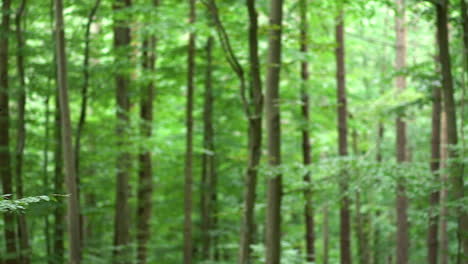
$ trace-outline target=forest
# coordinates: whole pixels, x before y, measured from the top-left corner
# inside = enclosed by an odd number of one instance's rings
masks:
[[[61,0],[2,0],[0,35],[0,264],[281,264],[468,264],[468,168],[467,146],[468,10],[466,0]]]

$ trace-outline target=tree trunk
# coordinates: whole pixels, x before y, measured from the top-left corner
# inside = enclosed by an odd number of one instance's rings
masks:
[[[86,115],[88,96],[88,90],[90,74],[89,67],[90,40],[91,31],[91,27],[92,23],[100,4],[101,0],[96,0],[94,5],[89,14],[87,24],[86,24],[84,45],[85,44],[83,64],[83,85],[81,91],[81,104],[80,115],[77,128],[75,142],[75,158],[77,182],[78,190],[78,198],[80,204],[81,196],[80,163],[80,159],[81,139],[86,119]],[[84,247],[84,215],[80,212],[80,241],[81,247]]]
[[[80,225],[79,216],[80,213],[78,199],[78,194],[76,182],[76,172],[74,154],[72,144],[72,134],[68,94],[67,77],[67,68],[64,31],[63,10],[63,5],[62,0],[56,0],[55,4],[56,20],[55,18],[57,32],[56,37],[58,85],[59,89],[59,98],[61,118],[62,145],[65,170],[66,175],[65,179],[68,195],[69,193],[67,216],[68,220],[69,246],[70,256],[69,260],[70,264],[79,264],[81,261],[80,234],[79,229]]]
[[[440,196],[441,211],[440,214],[440,230],[441,228],[440,237],[440,244],[441,260],[441,264],[448,264],[449,256],[448,231],[448,222],[447,218],[448,214],[447,202],[448,190],[446,186],[448,185],[448,178],[446,173],[443,173],[440,177],[443,185]],[[440,165],[441,169],[445,169],[447,165],[447,158],[448,154],[447,147],[447,125],[446,114],[443,106],[442,108],[441,117],[441,137],[440,141],[441,146],[440,155]]]
[[[243,220],[242,221],[240,247],[238,264],[246,264],[250,263],[251,253],[251,247],[254,242],[255,226],[254,216],[256,196],[256,192],[258,169],[261,156],[262,134],[262,124],[263,102],[262,87],[260,73],[260,65],[258,53],[258,16],[255,5],[256,0],[246,0],[246,5],[249,17],[249,50],[250,84],[250,102],[254,112],[252,115],[246,110],[248,121],[248,163],[245,177],[244,200]]]
[[[396,251],[396,264],[407,264],[409,259],[409,243],[408,218],[407,214],[408,206],[408,199],[406,195],[405,181],[402,175],[397,180],[397,187],[396,208],[397,220]],[[406,66],[406,41],[405,0],[396,0],[397,11],[395,17],[396,45],[396,59],[395,63],[397,71],[402,71]],[[396,146],[397,150],[396,157],[398,163],[403,164],[407,161],[406,150],[407,152],[406,141],[406,124],[401,115],[396,118]],[[406,89],[406,79],[400,72],[400,75],[396,77],[396,85],[398,94]]]
[[[433,99],[432,122],[431,152],[431,162],[430,164],[431,170],[434,175],[434,182],[439,183],[440,154],[441,124],[441,92],[439,87],[433,87]],[[439,189],[437,187],[430,195],[429,199],[431,208],[429,214],[429,222],[427,238],[427,256],[429,264],[437,264],[438,260],[438,245],[439,211],[438,209],[440,197]]]
[[[347,107],[346,84],[345,53],[344,28],[344,18],[343,3],[340,1],[339,14],[336,20],[336,40],[337,44],[336,53],[336,63],[337,69],[336,73],[337,85],[337,106],[338,126],[339,148],[339,155],[345,158],[348,154],[348,142],[347,137],[348,133],[347,120]],[[350,200],[348,194],[348,179],[347,172],[343,169],[341,173],[340,185],[340,189],[343,196],[341,200],[340,211],[340,242],[341,264],[351,264],[351,246],[350,213]]]
[[[117,156],[117,181],[116,192],[114,238],[114,250],[113,255],[114,259],[114,263],[125,264],[130,263],[130,236],[129,232],[130,226],[130,213],[128,200],[129,196],[129,178],[131,163],[131,156],[128,150],[121,150],[126,148],[127,129],[130,125],[129,116],[130,105],[129,92],[130,75],[125,71],[117,71],[115,75],[116,97],[117,109],[116,113],[117,121],[116,133],[117,137],[117,149],[120,150]],[[130,55],[127,50],[131,42],[129,20],[121,18],[116,18],[114,22],[114,48],[117,53],[115,61],[123,61],[127,64]],[[115,0],[113,5],[114,13],[119,13],[123,10],[131,7],[131,0]]]
[[[13,194],[13,188],[12,184],[13,176],[11,170],[10,144],[9,127],[9,84],[8,80],[9,76],[8,69],[8,37],[10,30],[10,24],[11,0],[3,0],[2,9],[2,23],[0,29],[1,34],[0,39],[0,172],[2,183],[2,187],[3,195],[12,195],[4,197],[9,200]],[[16,237],[15,230],[15,216],[10,213],[4,213],[4,235],[7,255],[4,259],[6,264],[12,264],[17,263]]]
[[[309,78],[308,65],[307,59],[301,62],[301,77],[302,81],[301,88],[301,105],[302,103],[301,111],[304,124],[302,130],[302,141],[303,163],[307,170],[306,174],[304,176],[304,181],[307,187],[304,192],[304,198],[305,202],[304,209],[305,231],[306,251],[306,262],[315,262],[315,249],[314,244],[315,240],[314,223],[313,206],[312,202],[311,179],[309,168],[308,168],[312,162],[311,157],[311,151],[310,134],[308,129],[310,120],[310,104],[309,96],[306,90]],[[307,10],[308,0],[300,0],[300,18],[301,22],[300,35],[300,51],[305,55],[308,51],[308,25]]]
[[[195,58],[195,33],[191,32],[189,35],[188,52],[187,68],[188,66],[187,84],[186,120],[186,149],[185,172],[184,201],[184,264],[191,264],[192,262],[193,249],[192,232],[192,196],[193,174],[193,122],[194,124],[193,115],[194,96]],[[189,24],[194,26],[196,17],[196,0],[188,0],[190,8],[189,17]]]
[[[147,264],[147,245],[151,232],[150,224],[152,208],[151,198],[153,191],[152,176],[153,172],[152,167],[152,152],[147,148],[140,149],[139,160],[139,175],[137,221],[137,238],[138,242],[137,253],[137,259],[139,264]],[[149,140],[152,135],[154,88],[154,83],[151,79],[149,83],[145,83],[142,88],[141,94],[140,111],[141,125],[140,132],[143,139]],[[156,38],[153,36],[144,38],[143,45],[143,52],[142,56],[144,73],[154,75],[155,71],[156,47]],[[158,0],[154,1],[155,9],[158,5]]]
[[[279,170],[281,163],[280,99],[279,92],[281,62],[282,30],[282,14],[283,0],[270,0],[270,26],[268,48],[268,58],[267,67],[265,109],[266,113],[267,145],[268,162],[271,174],[268,178],[267,194],[266,227],[266,264],[279,264],[281,261],[281,211],[282,189],[282,176]]]
[[[456,108],[454,96],[453,82],[451,70],[451,62],[449,49],[448,28],[448,0],[443,0],[436,4],[437,18],[437,36],[439,47],[439,56],[441,65],[443,92],[443,100],[447,123],[448,158],[454,161],[448,164],[449,173],[452,183],[452,201],[459,201],[464,197],[462,165],[459,160],[460,154],[455,148],[458,142],[456,115]],[[459,264],[461,259],[464,261],[468,258],[468,213],[460,206],[456,208],[458,227],[458,239],[460,246],[460,250],[458,254]]]
[[[54,136],[55,140],[54,161],[55,166],[54,171],[54,193],[59,194],[63,194],[64,192],[63,188],[64,178],[63,172],[62,153],[61,131],[60,110],[58,95],[58,88],[57,86],[56,94],[55,107]],[[55,206],[54,212],[54,254],[54,258],[58,261],[55,263],[64,263],[64,229],[65,225],[64,220],[64,203],[60,203]]]
[[[460,0],[460,9],[462,21],[463,33],[463,49],[464,59],[463,64],[464,62],[465,72],[468,68],[468,9],[467,5],[466,0]],[[465,73],[462,74],[466,74],[466,71]]]
[[[322,256],[323,260],[322,259],[323,264],[328,264],[329,262],[329,210],[328,205],[325,205],[323,209],[323,258]]]
[[[201,212],[202,220],[202,260],[206,261],[212,259],[210,254],[213,240],[213,218],[214,216],[213,211],[215,206],[213,203],[216,199],[216,195],[214,183],[216,182],[214,178],[216,177],[214,160],[215,156],[213,133],[214,135],[212,118],[213,112],[212,76],[212,51],[214,38],[209,35],[206,46],[206,64],[205,87],[204,101],[203,122],[203,146],[204,150],[202,158],[201,204],[202,208]]]
[[[44,101],[45,111],[45,121],[44,125],[45,129],[43,155],[44,159],[43,166],[43,179],[44,189],[47,194],[50,190],[49,183],[48,171],[49,161],[48,157],[49,147],[49,139],[50,141],[49,134],[50,134],[49,119],[50,113],[49,106],[50,97],[48,93]],[[45,246],[47,258],[47,263],[52,264],[52,246],[50,236],[50,225],[49,216],[48,214],[44,216],[44,226]],[[49,78],[48,84],[51,86],[51,78]]]
[[[17,135],[16,158],[16,190],[18,199],[23,198],[23,163],[24,149],[26,137],[25,124],[26,89],[25,84],[25,80],[24,57],[25,49],[22,25],[23,14],[25,9],[26,0],[22,0],[15,17],[17,48],[17,66],[20,91],[18,102],[18,124]],[[20,214],[18,217],[18,233],[21,264],[30,264],[30,255],[29,236],[25,214]]]

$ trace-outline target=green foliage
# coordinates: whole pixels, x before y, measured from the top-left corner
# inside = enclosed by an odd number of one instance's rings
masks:
[[[50,197],[53,197],[51,196],[46,196],[46,195],[27,197],[23,198],[14,200],[8,199],[8,195],[4,195],[0,197],[0,213],[24,213],[28,208],[28,207],[38,203],[45,202],[51,202],[55,201],[55,199]]]

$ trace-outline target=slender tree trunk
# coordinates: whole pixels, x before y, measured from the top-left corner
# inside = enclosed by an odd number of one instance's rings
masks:
[[[346,85],[345,54],[344,27],[344,19],[343,2],[340,1],[339,14],[336,20],[336,40],[337,44],[336,53],[336,61],[337,69],[336,73],[337,85],[337,106],[338,126],[339,148],[339,155],[345,158],[348,154],[348,142],[347,137],[348,133],[347,120],[347,106]],[[343,169],[341,173],[340,186],[341,192],[343,196],[341,200],[340,211],[340,240],[341,264],[350,264],[352,260],[351,255],[350,205],[350,200],[348,194],[347,172]]]
[[[48,170],[49,162],[48,154],[49,150],[49,139],[50,141],[49,134],[50,134],[49,119],[50,114],[49,105],[50,97],[48,93],[44,101],[45,113],[45,121],[44,126],[45,128],[43,156],[44,157],[43,168],[43,177],[44,191],[45,189],[47,194],[50,189],[49,186]],[[50,225],[49,216],[48,214],[44,216],[44,226],[45,246],[47,257],[47,261],[49,264],[53,263],[52,260],[52,248],[50,236]],[[51,87],[51,77],[48,82]]]
[[[67,67],[64,32],[63,9],[63,5],[62,0],[56,0],[55,5],[56,18],[55,21],[56,30],[57,66],[59,93],[59,98],[61,119],[63,158],[64,162],[66,175],[65,179],[68,195],[69,193],[67,216],[68,220],[69,246],[70,256],[69,260],[70,264],[79,264],[81,261],[80,234],[79,229],[79,211],[78,194],[76,182],[76,172],[74,154],[72,144],[72,134],[68,94],[67,77]]]
[[[301,110],[304,126],[302,129],[302,141],[303,163],[306,168],[312,163],[311,152],[310,134],[308,127],[310,120],[310,104],[309,96],[306,90],[309,78],[308,65],[307,59],[301,62],[301,77],[302,81],[301,88]],[[315,239],[313,206],[312,202],[311,179],[309,168],[307,168],[307,172],[304,176],[304,181],[307,185],[304,194],[305,203],[304,208],[305,231],[306,251],[306,261],[311,262],[315,262],[315,249],[314,245]],[[306,54],[308,51],[308,25],[307,10],[308,0],[300,0],[300,18],[301,22],[300,35],[300,51]]]
[[[116,131],[117,139],[117,148],[120,150],[117,156],[117,180],[116,193],[114,239],[114,263],[125,264],[130,263],[130,248],[129,250],[130,236],[129,232],[130,226],[130,213],[128,200],[129,196],[129,176],[131,164],[130,160],[131,156],[128,150],[121,150],[126,148],[126,141],[127,135],[126,130],[130,124],[129,117],[130,104],[129,93],[130,75],[125,71],[118,71],[115,75],[116,94],[117,112],[116,110],[117,124]],[[128,49],[131,42],[129,22],[127,19],[116,18],[114,22],[114,48],[117,53],[115,61],[123,61],[127,64],[130,55]],[[113,7],[115,13],[119,13],[125,9],[131,7],[131,0],[115,0]]]
[[[464,59],[463,63],[465,64],[465,71],[467,70],[468,66],[468,9],[466,0],[460,0],[460,9],[462,21],[463,35],[463,49]],[[462,74],[466,74],[466,71],[465,73]]]
[[[89,14],[87,24],[86,24],[84,45],[85,44],[83,64],[83,85],[81,91],[81,95],[82,99],[81,104],[80,115],[77,128],[75,142],[75,158],[77,182],[78,190],[78,194],[79,204],[81,199],[80,168],[80,161],[81,139],[83,130],[85,125],[88,96],[88,90],[90,74],[89,67],[90,48],[91,36],[91,26],[93,22],[95,16],[100,4],[101,0],[96,0],[94,5]],[[84,247],[84,243],[85,239],[84,234],[84,215],[80,212],[80,239],[81,247]]]
[[[279,90],[281,62],[282,30],[282,14],[283,0],[270,0],[270,26],[268,48],[268,53],[265,106],[266,116],[267,141],[268,163],[272,174],[267,181],[268,185],[267,190],[266,231],[266,264],[279,264],[281,261],[281,211],[282,189],[282,176],[279,170],[281,163],[281,147],[280,114],[280,103]]]
[[[22,0],[15,17],[17,48],[17,64],[20,92],[18,103],[18,128],[17,135],[16,158],[16,190],[18,198],[23,198],[23,172],[22,174],[23,164],[24,148],[26,139],[25,122],[26,91],[25,82],[24,57],[25,49],[22,25],[23,14],[25,9],[26,0]],[[18,233],[21,264],[30,264],[30,251],[28,231],[25,214],[20,214],[18,217]]]
[[[329,262],[329,210],[328,205],[325,205],[323,209],[323,258],[322,263],[324,264],[328,264]]]
[[[59,92],[58,82],[55,82],[55,98],[54,102],[55,106],[54,119],[54,166],[54,193],[59,194],[64,194],[64,190],[63,186],[64,182],[62,153],[61,112],[60,114]],[[64,263],[65,246],[64,244],[65,214],[64,206],[66,205],[62,202],[56,205],[53,214],[54,219],[53,242],[53,259],[56,260],[52,262],[52,258],[47,258],[53,263]],[[54,47],[56,46],[56,29],[54,26],[54,4],[55,0],[50,0],[50,23],[52,30],[52,40]],[[57,80],[57,57],[55,49],[54,50],[52,61],[52,70],[50,74],[54,76],[55,80]],[[47,219],[46,224],[47,226]]]
[[[209,35],[206,46],[206,64],[205,87],[204,101],[203,122],[204,127],[203,132],[203,144],[204,150],[202,158],[201,204],[202,208],[201,212],[202,220],[202,260],[207,260],[211,259],[210,253],[211,251],[213,239],[213,219],[214,199],[213,198],[216,194],[213,186],[215,174],[215,165],[214,161],[215,155],[214,149],[213,134],[214,134],[212,117],[213,113],[213,100],[214,98],[212,92],[212,51],[214,38]]]
[[[57,95],[55,101],[55,107],[54,136],[55,140],[54,161],[55,166],[54,171],[54,193],[59,194],[64,194],[63,185],[64,181],[63,168],[62,153],[61,130],[60,109],[58,95],[58,86],[57,88]],[[56,259],[56,263],[64,263],[64,229],[65,225],[64,220],[64,204],[60,203],[55,207],[54,212],[54,258]]]
[[[310,109],[309,96],[307,93],[306,88],[307,82],[309,78],[308,67],[307,61],[302,61],[301,66],[301,75],[303,83],[301,88],[302,114],[303,120],[305,124],[302,133],[303,162],[306,167],[311,164],[311,152],[310,137],[308,127],[310,120],[309,113]],[[315,239],[314,228],[314,220],[312,202],[312,193],[310,189],[311,179],[309,170],[305,175],[304,180],[308,186],[304,192],[305,200],[304,214],[306,230],[305,238],[306,240],[306,260],[309,262],[315,262],[315,254],[314,243]],[[307,46],[308,42],[307,33],[307,0],[301,0],[301,51],[305,53],[308,51]]]
[[[432,122],[431,154],[431,162],[430,164],[431,170],[434,175],[434,179],[435,183],[439,183],[440,153],[441,125],[441,92],[439,87],[433,87],[433,99]],[[432,192],[429,198],[430,204],[431,205],[427,239],[427,256],[429,264],[437,264],[438,260],[438,247],[439,211],[438,209],[440,197],[440,192],[438,188]]]
[[[147,264],[147,244],[151,234],[150,222],[151,218],[152,206],[151,199],[153,191],[152,174],[153,174],[152,165],[152,152],[147,148],[141,150],[139,156],[139,175],[137,221],[137,238],[138,242],[137,253],[137,259],[139,264]],[[154,83],[152,79],[142,87],[140,107],[141,129],[141,136],[146,140],[151,138],[152,134],[153,111],[154,89]],[[143,45],[143,68],[146,74],[154,75],[155,71],[156,49],[156,38],[153,36],[144,38]],[[155,8],[159,5],[159,0],[154,1]]]
[[[9,102],[8,61],[9,58],[8,53],[8,36],[10,32],[10,24],[11,0],[3,0],[2,9],[2,21],[0,29],[0,174],[2,182],[2,187],[3,195],[11,195],[4,198],[9,199],[13,194],[12,178],[10,150],[9,119]],[[15,228],[15,216],[10,213],[4,213],[4,236],[7,256],[4,259],[5,264],[13,264],[17,263],[16,237]]]
[[[454,160],[448,164],[449,173],[452,183],[452,201],[458,201],[464,197],[462,166],[458,159],[461,153],[454,148],[458,143],[456,116],[456,107],[454,97],[453,80],[451,70],[451,62],[449,49],[448,28],[448,6],[449,4],[447,0],[444,0],[436,4],[437,18],[437,36],[439,47],[439,55],[441,66],[442,75],[443,95],[444,108],[446,113],[447,127],[448,158]],[[458,230],[457,234],[460,247],[457,259],[459,263],[465,263],[468,258],[468,213],[461,206],[456,208],[458,226]]]
[[[193,174],[193,122],[194,124],[193,115],[194,96],[195,58],[195,33],[191,32],[189,36],[188,51],[188,58],[187,65],[188,69],[187,82],[187,93],[186,116],[186,149],[185,172],[184,201],[184,264],[191,264],[192,262],[193,251],[192,230],[192,196]],[[189,24],[194,25],[196,17],[196,0],[188,0],[190,8],[189,19]]]
[[[441,264],[448,264],[449,256],[448,231],[448,227],[447,218],[448,214],[447,201],[448,187],[447,189],[448,181],[447,173],[443,173],[440,177],[443,185],[440,196],[441,211],[440,214],[440,230],[441,228],[440,236],[440,240]],[[440,165],[441,169],[445,169],[447,166],[447,158],[448,154],[447,145],[447,125],[446,114],[443,106],[442,108],[441,117],[441,138]]]
[[[396,255],[396,264],[407,264],[409,259],[409,243],[408,218],[407,214],[408,206],[408,199],[406,195],[405,181],[402,175],[397,181],[396,211],[397,217]],[[396,44],[396,59],[395,63],[397,71],[402,71],[406,66],[406,41],[405,0],[396,0],[397,11],[395,18]],[[407,162],[407,158],[406,153],[407,149],[406,145],[406,124],[401,115],[397,117],[396,124],[396,144],[397,152],[396,154],[397,162],[401,164]],[[400,72],[400,75],[396,77],[396,82],[397,92],[400,92],[406,89],[406,79]]]
[[[244,203],[243,217],[241,229],[240,249],[239,253],[238,264],[248,264],[251,260],[251,247],[254,242],[255,226],[254,216],[256,196],[256,192],[258,169],[261,156],[262,134],[262,122],[263,102],[262,87],[260,73],[260,65],[258,53],[258,16],[255,5],[256,0],[246,0],[246,5],[249,17],[249,49],[250,85],[250,93],[249,91],[251,105],[254,113],[250,115],[246,108],[246,112],[248,119],[248,163],[245,176]]]

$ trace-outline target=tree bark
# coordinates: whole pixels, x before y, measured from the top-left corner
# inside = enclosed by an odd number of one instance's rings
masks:
[[[249,60],[250,76],[251,76],[249,89],[250,101],[250,105],[244,105],[245,110],[248,120],[248,162],[245,177],[244,199],[240,245],[238,264],[248,264],[251,260],[251,247],[254,242],[255,226],[254,214],[255,210],[256,192],[258,169],[261,156],[262,134],[262,124],[263,100],[262,87],[260,73],[260,65],[258,51],[258,16],[255,5],[256,0],[246,0],[246,5],[249,17]],[[246,109],[253,108],[253,114]]]
[[[185,172],[184,201],[184,264],[191,264],[192,262],[193,251],[192,230],[192,196],[193,174],[193,124],[194,122],[193,117],[194,97],[195,57],[195,40],[196,36],[194,32],[190,32],[188,45],[187,76],[187,90],[186,113],[186,149]],[[192,27],[195,23],[196,17],[196,0],[188,0],[190,8],[189,17],[189,22]]]
[[[151,232],[150,224],[152,208],[151,198],[153,192],[152,173],[153,175],[152,164],[152,152],[147,148],[141,148],[139,156],[139,180],[138,191],[137,232],[138,247],[137,248],[137,259],[139,264],[147,264],[147,245]],[[150,139],[152,135],[153,109],[154,91],[154,83],[151,79],[149,83],[145,83],[142,88],[140,107],[140,117],[142,123],[140,129],[141,136],[146,140]],[[142,56],[144,73],[154,75],[155,71],[156,49],[156,40],[155,36],[145,37],[143,44],[143,52]],[[155,0],[154,5],[156,9],[160,1]]]
[[[458,143],[456,116],[456,108],[454,96],[453,80],[451,70],[451,61],[449,49],[448,28],[448,6],[449,4],[447,0],[443,0],[436,4],[437,20],[437,36],[439,48],[439,54],[442,76],[443,96],[443,100],[447,123],[448,159],[454,160],[448,164],[449,173],[452,183],[451,201],[460,201],[464,196],[462,165],[459,159],[460,153],[455,147]],[[468,259],[468,213],[461,206],[456,207],[458,230],[457,234],[460,247],[457,258],[459,263]]]
[[[397,180],[397,187],[396,208],[397,220],[396,251],[396,264],[407,264],[409,259],[409,228],[407,212],[408,208],[408,199],[406,195],[405,181],[402,175]],[[395,17],[396,45],[396,58],[395,65],[397,71],[402,71],[406,66],[406,41],[405,0],[396,0],[397,11]],[[396,146],[397,150],[396,157],[398,163],[403,164],[408,161],[406,154],[407,151],[406,124],[401,114],[396,118]],[[400,75],[396,77],[396,85],[398,94],[406,89],[406,78],[400,73]]]
[[[25,50],[23,29],[22,28],[23,16],[26,4],[26,0],[22,0],[16,14],[15,20],[16,28],[17,52],[17,66],[20,91],[18,101],[17,145],[16,146],[16,190],[18,199],[23,198],[23,164],[24,148],[26,139],[25,122],[26,91],[25,80],[24,57]],[[30,255],[29,236],[25,214],[20,214],[18,217],[18,235],[21,264],[30,264]]]
[[[431,170],[434,175],[434,182],[438,184],[440,177],[439,178],[440,160],[440,156],[441,122],[441,92],[439,87],[433,87],[433,99],[432,122],[431,149],[431,159],[430,166]],[[438,238],[439,220],[439,211],[438,209],[440,197],[440,192],[437,187],[430,195],[429,199],[431,208],[429,214],[429,223],[427,237],[427,259],[429,264],[437,264],[438,260],[438,246],[439,242]]]
[[[79,204],[81,199],[80,160],[81,141],[82,135],[86,120],[86,114],[88,98],[88,92],[89,80],[90,76],[89,65],[91,33],[91,26],[93,22],[95,16],[100,4],[101,0],[96,0],[94,5],[89,14],[87,24],[86,24],[84,45],[85,44],[83,64],[83,85],[81,91],[81,102],[80,115],[77,127],[75,142],[75,158],[77,182],[78,190],[78,194]],[[84,215],[80,212],[80,239],[81,247],[84,247]]]
[[[336,65],[337,69],[336,73],[337,87],[337,105],[338,128],[339,154],[342,158],[348,156],[348,142],[347,138],[348,134],[347,117],[347,105],[346,84],[345,53],[344,26],[344,18],[343,3],[340,2],[338,17],[336,19],[336,26],[335,30],[337,46],[336,51]],[[344,169],[341,171],[340,184],[340,188],[342,195],[340,210],[340,256],[341,264],[352,264],[351,252],[350,201],[348,193],[348,178],[347,173]]]
[[[323,264],[328,264],[329,262],[329,210],[328,205],[325,205],[323,209],[323,258],[322,256],[323,260],[322,259]]]
[[[269,17],[270,23],[268,49],[268,53],[265,106],[266,116],[267,142],[268,163],[271,174],[268,178],[267,185],[266,234],[266,264],[279,264],[281,261],[281,211],[282,189],[282,175],[280,171],[281,159],[281,147],[280,114],[280,101],[279,90],[281,62],[282,30],[282,14],[283,0],[270,0],[270,13]]]
[[[448,225],[447,218],[448,214],[447,201],[448,187],[447,189],[448,181],[447,173],[443,173],[440,177],[443,185],[440,195],[440,202],[441,206],[440,217],[440,230],[441,228],[440,237],[440,244],[441,260],[441,264],[448,264],[449,256],[448,231]],[[443,106],[442,108],[441,117],[441,136],[440,165],[441,169],[445,169],[447,165],[447,158],[448,154],[447,147],[447,125],[446,114]]]
[[[49,106],[50,97],[48,93],[44,101],[45,113],[45,119],[44,128],[45,126],[43,157],[44,157],[43,168],[43,178],[44,190],[46,190],[46,194],[50,190],[48,172],[49,160],[48,156],[49,148],[49,142],[50,138],[49,137],[50,133],[49,120],[50,113]],[[47,214],[44,218],[44,226],[45,246],[47,257],[47,261],[49,264],[53,263],[52,260],[52,247],[50,235],[50,226],[49,215]],[[51,78],[49,78],[48,84],[51,86]]]
[[[76,182],[76,172],[74,154],[72,144],[72,134],[68,94],[67,77],[67,68],[64,31],[63,10],[63,5],[62,0],[55,0],[56,28],[57,70],[59,93],[59,98],[61,118],[62,146],[62,151],[66,174],[65,181],[69,197],[67,198],[68,202],[67,218],[68,218],[69,247],[70,255],[69,260],[70,264],[79,264],[81,261],[80,234],[79,229],[79,214],[80,216],[78,193]]]
[[[3,0],[2,9],[2,21],[0,29],[0,114],[0,174],[2,182],[2,187],[3,195],[11,195],[4,198],[8,199],[12,198],[13,192],[13,187],[12,185],[13,177],[11,169],[10,142],[10,137],[9,130],[10,126],[9,105],[9,79],[8,64],[9,60],[8,51],[9,49],[8,36],[10,32],[10,24],[11,0]],[[4,213],[4,236],[7,256],[4,259],[5,264],[12,264],[17,263],[16,237],[15,226],[15,216],[10,213]]]
[[[304,181],[307,187],[304,192],[304,198],[305,202],[304,209],[305,231],[306,251],[306,262],[315,262],[315,249],[314,244],[315,240],[314,223],[313,205],[312,201],[311,180],[310,172],[308,168],[312,162],[311,153],[310,133],[308,127],[310,120],[310,103],[309,96],[306,90],[309,78],[308,65],[307,59],[301,62],[301,77],[302,81],[301,88],[301,113],[304,124],[302,130],[302,143],[303,163],[307,170],[306,174],[304,176]],[[305,55],[308,51],[308,23],[307,10],[308,0],[300,0],[300,22],[301,26],[300,31],[300,51]]]
[[[58,96],[58,86],[56,92],[55,107],[54,136],[55,140],[54,161],[55,166],[54,171],[54,192],[57,194],[63,194],[64,190],[63,189],[64,177],[63,172],[62,149],[61,134],[60,108]],[[57,263],[64,263],[64,229],[65,225],[64,220],[64,203],[58,203],[54,210],[54,252],[54,257],[57,261]]]
[[[125,264],[130,263],[130,236],[129,232],[130,226],[130,213],[128,200],[129,196],[129,178],[131,163],[129,150],[121,150],[126,148],[125,138],[127,137],[127,129],[130,124],[129,118],[130,104],[129,93],[130,75],[125,71],[117,71],[115,74],[116,98],[117,109],[116,113],[117,121],[116,131],[117,139],[117,149],[120,150],[117,156],[117,181],[116,192],[114,238],[114,250],[113,255],[114,259],[114,263]],[[115,61],[123,61],[127,64],[130,55],[128,49],[131,42],[129,22],[127,19],[116,18],[114,22],[114,47],[116,53]],[[131,0],[115,0],[113,7],[114,12],[118,13],[127,8],[131,7]]]
[[[212,259],[210,254],[212,246],[213,238],[214,210],[216,198],[215,183],[216,182],[215,177],[216,177],[215,166],[214,134],[212,117],[213,115],[213,101],[214,99],[212,91],[212,51],[214,38],[209,35],[206,46],[206,63],[205,86],[204,102],[203,121],[203,145],[204,151],[202,156],[202,160],[201,203],[202,208],[201,212],[202,220],[202,260],[206,261]]]

